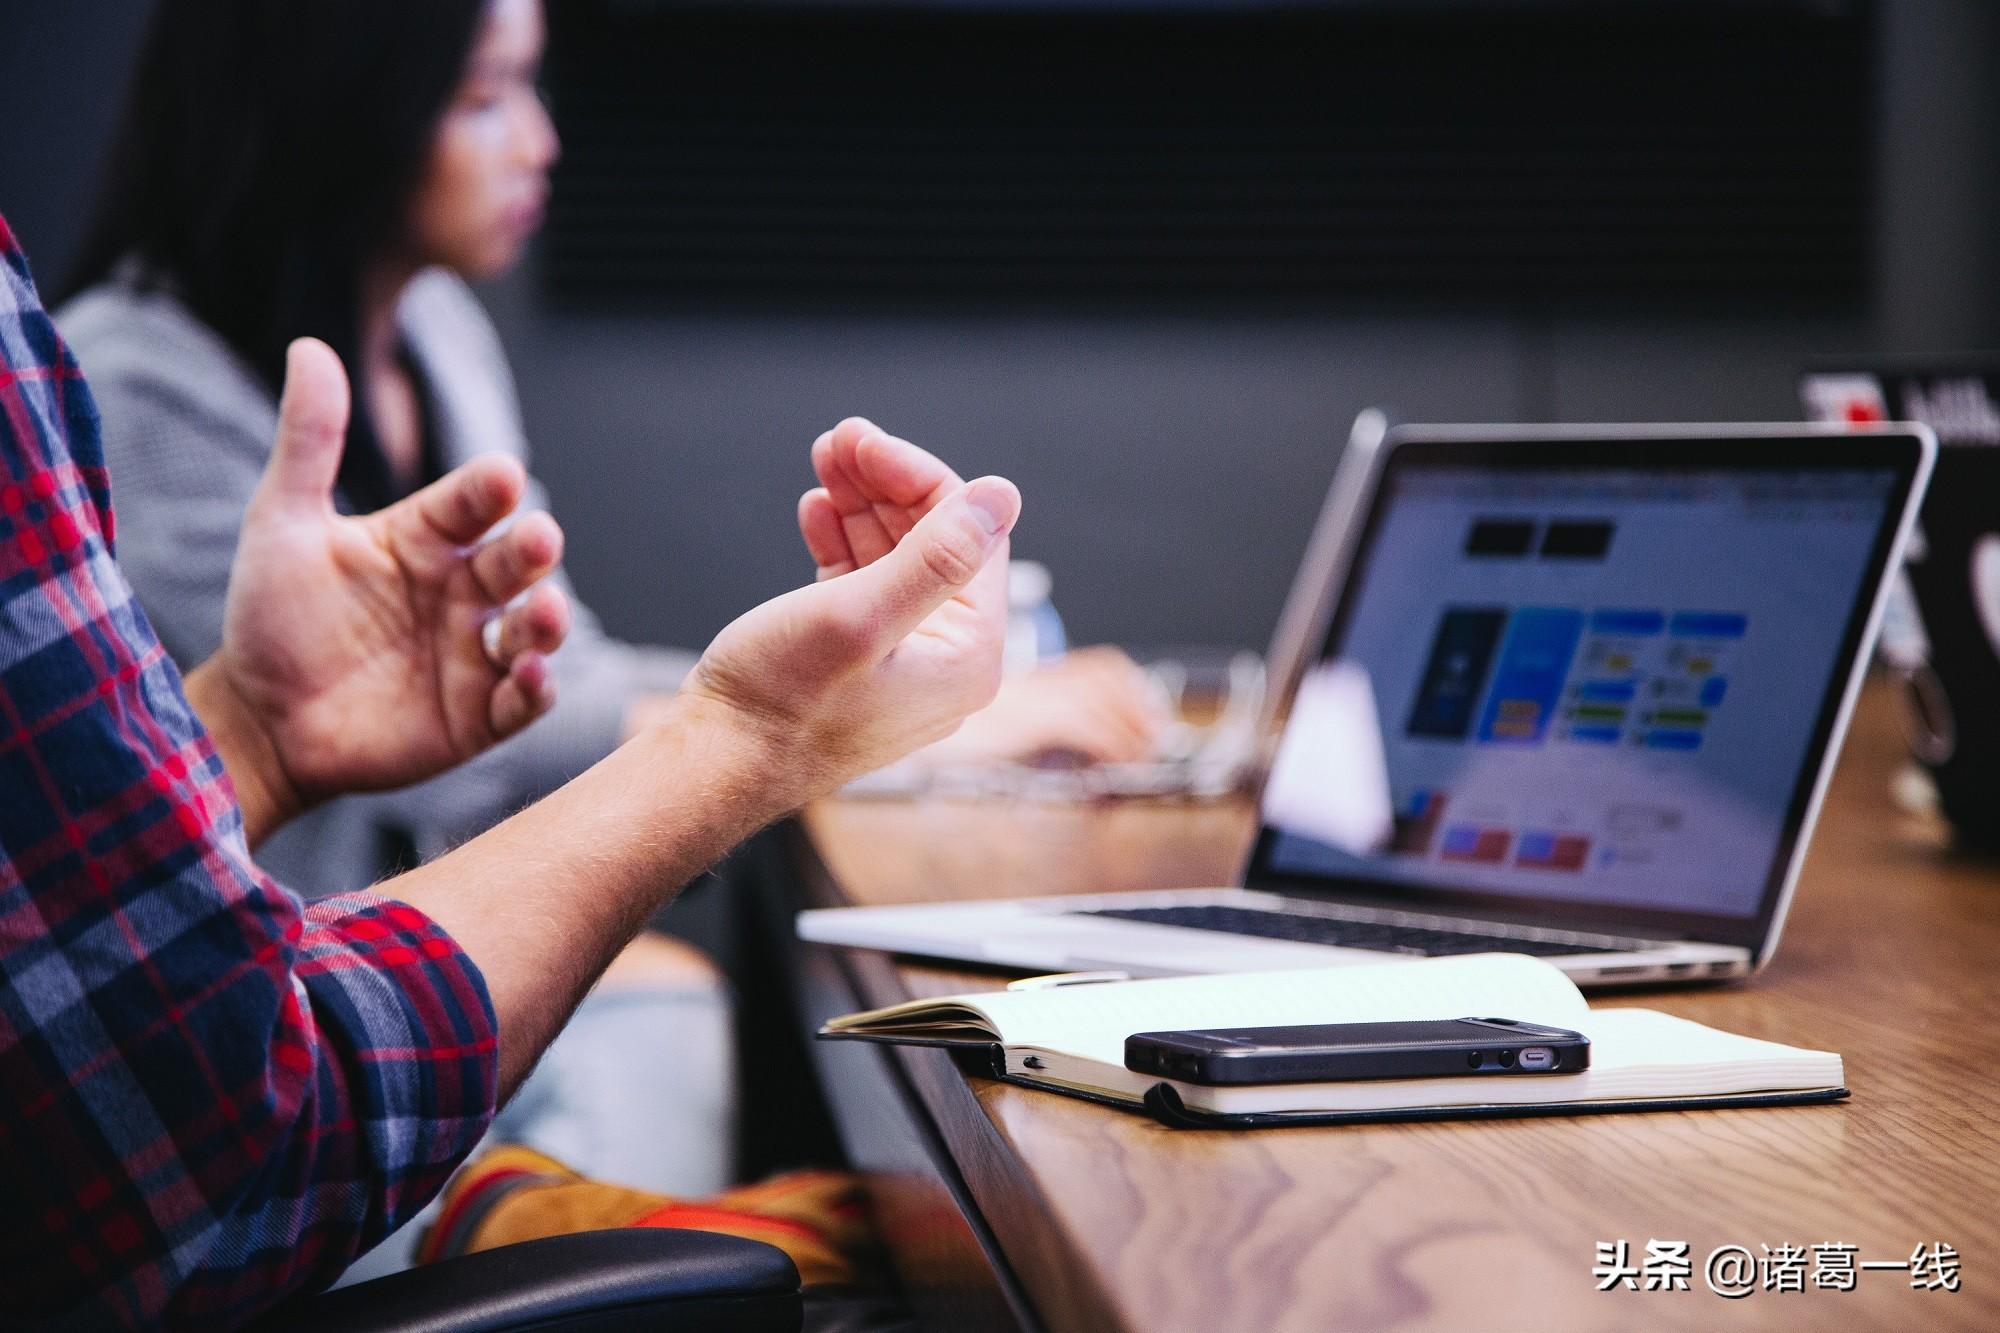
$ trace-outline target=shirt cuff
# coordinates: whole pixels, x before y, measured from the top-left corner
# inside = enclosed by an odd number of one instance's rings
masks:
[[[405,903],[371,893],[338,894],[306,904],[295,972],[322,1036],[336,1036],[352,1116],[365,1154],[386,1184],[383,1234],[416,1213],[481,1139],[496,1111],[498,1023],[483,976],[469,955],[429,916]]]

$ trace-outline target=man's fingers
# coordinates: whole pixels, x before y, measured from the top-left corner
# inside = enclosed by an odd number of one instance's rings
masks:
[[[962,482],[956,473],[934,455],[910,442],[889,434],[865,418],[849,417],[817,440],[812,453],[816,472],[845,512],[856,506],[850,501],[885,502],[901,507],[920,506],[927,508]],[[837,489],[841,483],[848,487],[848,495]]]
[[[842,465],[837,453],[851,451],[851,439],[858,431],[875,429],[862,418],[847,418],[834,429],[824,433],[816,439],[811,451],[811,458],[816,477],[843,514],[867,511],[870,507],[867,497],[861,493],[857,480]],[[836,441],[844,441],[837,449]]]
[[[519,505],[527,481],[519,461],[501,455],[489,455],[471,460],[387,510],[392,520],[410,536],[427,535],[456,546],[471,546]]]
[[[835,432],[832,441],[833,458],[841,474],[866,501],[874,520],[887,538],[882,551],[866,551],[857,543],[855,550],[860,563],[868,563],[899,541],[929,509],[962,483],[958,475],[920,447],[864,423],[865,430]]]
[[[497,630],[493,635],[493,656],[497,666],[507,668],[522,653],[551,654],[562,644],[570,628],[571,615],[567,599],[560,589],[549,583],[536,588],[516,606],[509,608],[499,619]]]
[[[802,495],[798,508],[798,522],[803,539],[821,580],[851,571],[857,566],[846,538],[840,515],[825,488],[815,488]]]
[[[908,441],[889,435],[864,418],[848,418],[815,441],[812,454],[815,471],[840,517],[854,562],[865,565],[887,553],[931,507],[962,483],[956,473],[931,454]]]
[[[813,453],[815,470],[841,520],[844,539],[857,566],[871,563],[893,549],[899,534],[889,532],[877,510],[876,498],[866,492],[852,464],[852,444],[862,431],[874,431],[874,427],[860,418],[849,418],[816,442]]]
[[[348,379],[338,357],[323,341],[301,337],[289,345],[276,437],[260,488],[289,504],[329,505],[340,464],[350,412]]]
[[[945,602],[972,585],[1018,519],[1022,497],[1012,483],[1000,477],[983,477],[963,486],[930,511],[886,556],[848,576],[851,597],[859,600],[855,612],[877,628],[884,648],[900,641]],[[1004,615],[1004,600],[995,612]]]
[[[521,516],[507,530],[475,549],[471,556],[472,573],[483,595],[494,605],[507,603],[554,570],[561,558],[564,535],[554,519],[545,512],[538,511]]]
[[[546,658],[536,653],[523,653],[512,660],[506,675],[494,688],[489,705],[489,724],[497,740],[516,733],[547,711],[555,702],[556,693],[553,675]]]
[[[860,434],[853,443],[852,467],[863,488],[896,506],[916,511],[918,517],[960,484],[958,475],[939,459],[917,445],[877,430]]]

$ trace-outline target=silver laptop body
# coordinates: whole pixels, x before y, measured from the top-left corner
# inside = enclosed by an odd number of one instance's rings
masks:
[[[1290,707],[1240,887],[803,912],[802,939],[1042,971],[1112,970],[1135,976],[1280,968],[1494,950],[1535,953],[1587,986],[1692,981],[1748,975],[1771,957],[1859,686],[1885,595],[1937,452],[1927,429],[1890,425],[1859,434],[1797,425],[1505,427],[1397,426],[1376,442],[1359,429],[1339,469],[1272,645],[1271,686]],[[1364,681],[1367,744],[1328,743],[1331,700]],[[1351,755],[1377,746],[1386,817],[1364,843],[1353,832],[1370,783]]]

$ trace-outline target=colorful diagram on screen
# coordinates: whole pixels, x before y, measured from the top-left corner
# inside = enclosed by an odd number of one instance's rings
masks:
[[[1566,698],[1561,739],[1588,746],[1630,744],[1658,751],[1698,751],[1715,712],[1726,699],[1735,653],[1748,627],[1747,617],[1737,613],[1684,611],[1670,614],[1654,610],[1601,610],[1593,612]]]
[[[1748,626],[1748,616],[1733,612],[1632,607],[1595,608],[1458,606],[1444,609],[1404,729],[1411,739],[1462,745],[1527,748],[1549,745],[1640,749],[1664,755],[1699,752],[1728,693]],[[1590,832],[1488,811],[1448,818],[1452,794],[1437,786],[1410,791],[1396,812],[1391,854],[1546,872],[1580,872],[1597,852],[1607,863],[1616,853]]]
[[[1646,673],[1650,670],[1666,625],[1666,615],[1657,610],[1601,609],[1590,614],[1586,636],[1566,696],[1561,739],[1585,745],[1617,745],[1624,737]]]
[[[1634,745],[1661,751],[1697,751],[1716,712],[1725,702],[1735,658],[1748,627],[1747,616],[1732,612],[1615,608],[1605,609],[1452,607],[1442,614],[1404,733],[1413,738],[1521,746],[1536,746],[1548,739],[1589,746]]]

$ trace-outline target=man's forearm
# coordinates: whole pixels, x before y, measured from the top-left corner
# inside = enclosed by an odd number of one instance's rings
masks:
[[[749,834],[790,808],[799,789],[773,760],[772,746],[730,719],[726,707],[683,697],[654,726],[548,797],[436,861],[381,885],[382,891],[413,904],[441,924],[482,969],[499,1019],[501,1093],[511,1093],[615,954],[666,899]]]

